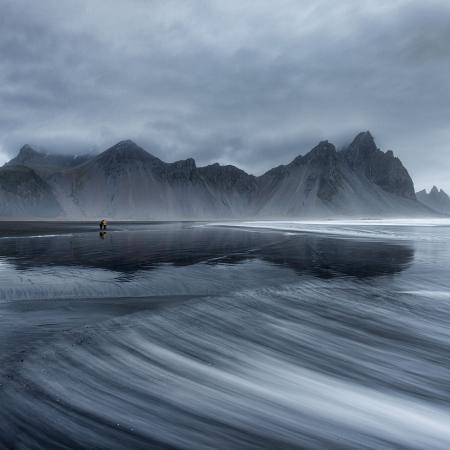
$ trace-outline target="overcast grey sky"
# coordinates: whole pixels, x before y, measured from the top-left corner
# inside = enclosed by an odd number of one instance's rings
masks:
[[[235,164],[255,174],[305,153],[320,140],[327,139],[339,146],[349,141],[358,131],[370,129],[380,148],[394,150],[408,168],[418,189],[436,184],[450,192],[450,0],[176,0],[0,0],[0,162],[10,159],[25,142],[57,153],[99,151],[122,139],[131,139],[167,162],[193,156],[199,165],[216,161]]]

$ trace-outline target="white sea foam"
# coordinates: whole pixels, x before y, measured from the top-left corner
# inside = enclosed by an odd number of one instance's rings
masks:
[[[253,229],[273,230],[287,232],[302,232],[347,237],[351,237],[391,239],[406,239],[417,238],[417,236],[411,228],[433,227],[450,227],[450,219],[445,218],[431,219],[419,219],[376,219],[342,220],[313,220],[297,221],[293,220],[279,221],[235,221],[213,222],[207,224],[207,226],[217,226]]]
[[[8,236],[1,236],[0,239],[5,240],[27,239],[38,239],[42,238],[63,237],[70,237],[74,235],[71,233],[69,234],[48,234],[34,235],[14,236],[16,235]]]
[[[402,293],[420,296],[433,299],[450,299],[450,291],[443,291],[421,290],[415,290],[413,291],[402,291]]]

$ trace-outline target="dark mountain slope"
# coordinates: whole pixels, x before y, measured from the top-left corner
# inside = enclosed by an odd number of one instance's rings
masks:
[[[292,217],[364,216],[425,215],[430,212],[417,202],[406,188],[409,184],[409,174],[404,182],[405,173],[398,166],[399,160],[383,153],[376,148],[370,133],[361,133],[353,142],[349,148],[342,152],[337,152],[334,146],[326,141],[322,142],[307,154],[296,158],[288,165],[278,167],[269,171],[258,179],[259,190],[258,197],[258,215],[265,217]],[[391,175],[383,178],[381,167],[384,164]],[[401,181],[395,179],[395,173],[399,173]],[[397,183],[401,187],[396,191]]]
[[[228,210],[230,218],[239,217],[250,217],[254,212],[255,208],[254,203],[256,198],[257,186],[257,178],[232,165],[221,166],[217,163],[198,169],[198,174],[205,183],[209,193],[213,196],[215,205],[220,205],[224,213]]]
[[[131,141],[122,141],[94,157],[75,162],[71,159],[52,158],[27,147],[22,149],[17,157],[9,163],[5,169],[13,169],[21,161],[45,174],[44,188],[61,204],[66,218],[91,218],[106,217],[114,219],[179,219],[278,218],[397,216],[431,215],[431,210],[416,200],[412,180],[400,160],[389,151],[383,152],[377,148],[370,132],[359,133],[348,147],[339,152],[328,140],[321,142],[304,156],[298,156],[291,163],[277,167],[257,178],[233,166],[212,165],[198,168],[192,158],[167,164]],[[32,194],[23,190],[22,205],[31,203]],[[35,184],[37,174],[31,171],[23,175]],[[7,198],[5,204],[12,205]]]
[[[0,168],[0,216],[17,217],[46,217],[51,218],[60,216],[63,212],[54,195],[49,185],[30,168],[22,166],[9,166]]]
[[[169,164],[153,156],[131,141],[122,141],[83,165],[54,176],[49,180],[62,204],[66,205],[66,212],[69,216],[96,217],[104,216],[127,219],[169,219],[203,217],[213,208],[214,200],[205,187],[204,182],[197,174],[194,160],[190,159]]]
[[[406,198],[414,200],[415,198],[414,184],[408,172],[399,159],[395,157],[392,151],[383,152],[377,148],[374,140],[370,132],[366,131],[358,134],[350,145],[346,149],[342,150],[341,155],[346,161],[351,169],[357,173],[363,175],[369,180],[380,187],[385,191]]]

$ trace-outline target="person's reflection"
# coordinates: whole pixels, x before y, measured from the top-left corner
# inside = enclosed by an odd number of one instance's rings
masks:
[[[101,231],[100,230],[99,235],[101,239],[105,239],[107,232],[105,231]]]

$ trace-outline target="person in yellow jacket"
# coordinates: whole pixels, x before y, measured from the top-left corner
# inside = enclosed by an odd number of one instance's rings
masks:
[[[102,219],[100,222],[99,227],[100,225],[100,230],[106,230],[107,228],[107,223],[106,219]]]

